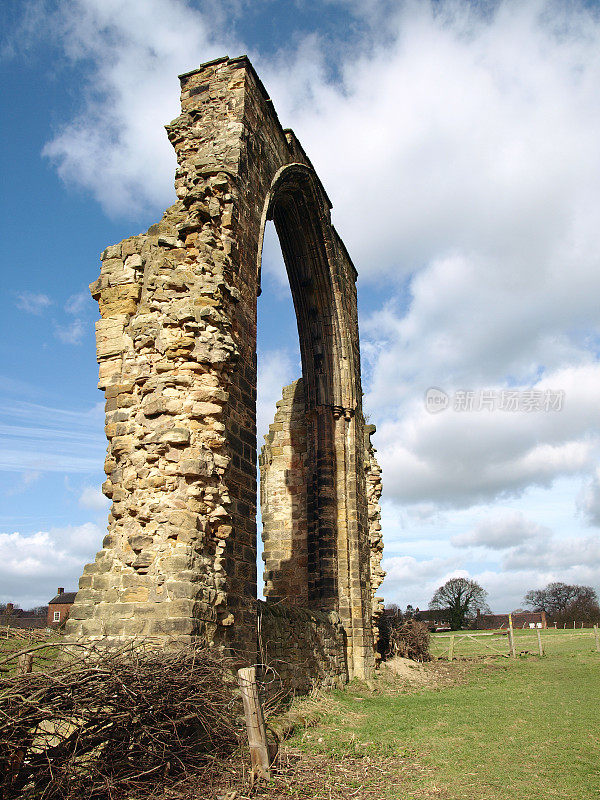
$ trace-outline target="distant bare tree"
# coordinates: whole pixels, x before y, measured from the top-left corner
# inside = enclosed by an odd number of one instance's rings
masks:
[[[451,578],[445,584],[437,589],[428,605],[432,609],[448,611],[450,626],[452,630],[458,630],[464,626],[466,619],[473,617],[478,609],[485,613],[490,611],[486,601],[487,591],[476,582],[465,578]]]
[[[48,607],[46,604],[45,606],[37,606],[32,609],[28,612],[34,616],[39,617],[47,617]]]
[[[533,611],[544,612],[553,618],[564,615],[570,607],[574,610],[576,608],[592,610],[598,607],[598,596],[593,587],[580,585],[571,585],[560,582],[552,582],[542,589],[529,591],[525,596],[524,601]]]

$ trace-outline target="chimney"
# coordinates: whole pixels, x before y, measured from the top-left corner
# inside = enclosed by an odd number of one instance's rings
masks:
[[[13,612],[14,608],[14,604],[9,602],[9,603],[6,604],[6,612],[7,614],[11,614]]]
[[[57,595],[60,595],[64,593],[64,587],[58,587],[57,591]]]

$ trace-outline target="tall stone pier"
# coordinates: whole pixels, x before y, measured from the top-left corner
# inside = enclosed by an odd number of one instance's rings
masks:
[[[106,394],[107,478],[102,490],[112,501],[107,534],[94,563],[86,566],[67,628],[68,635],[111,644],[141,638],[162,646],[184,646],[200,638],[250,663],[257,660],[256,493],[256,331],[262,243],[266,220],[273,219],[280,240],[297,317],[302,365],[303,440],[301,578],[284,584],[277,597],[285,602],[300,596],[305,607],[341,621],[348,676],[366,676],[373,665],[373,592],[381,579],[372,561],[373,515],[367,488],[369,459],[362,405],[355,269],[330,219],[331,204],[309,160],[292,131],[283,129],[261,82],[247,58],[224,57],[180,77],[182,112],[166,129],[179,161],[174,182],[178,200],[150,230],[104,250],[100,278],[90,287],[102,315],[97,325],[98,385]]]

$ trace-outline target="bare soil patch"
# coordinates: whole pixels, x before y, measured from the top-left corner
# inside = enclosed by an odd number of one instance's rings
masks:
[[[437,660],[421,663],[399,657],[393,657],[382,664],[375,680],[372,685],[377,690],[394,693],[411,693],[416,691],[441,689],[460,684],[469,678],[474,669],[495,669],[492,662],[456,661],[450,662]]]

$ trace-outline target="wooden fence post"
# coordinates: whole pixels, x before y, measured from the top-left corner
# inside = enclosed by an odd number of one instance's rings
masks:
[[[542,643],[540,628],[536,628],[537,637],[538,643],[538,648],[539,656],[543,656],[544,654]]]
[[[237,674],[243,702],[251,758],[252,772],[252,782],[256,776],[268,780],[270,776],[270,769],[267,739],[263,713],[258,692],[255,667],[240,668]]]
[[[595,645],[597,653],[598,652],[600,652],[600,640],[598,627],[597,623],[594,627]]]
[[[512,621],[512,615],[509,614],[509,643],[510,653],[512,658],[516,658],[516,651],[514,637],[514,631]]]
[[[449,652],[449,661],[453,660],[454,654],[455,635],[453,634],[450,639]]]
[[[17,664],[17,674],[22,675],[27,674],[32,672],[33,657],[33,653],[24,653],[19,656]]]

